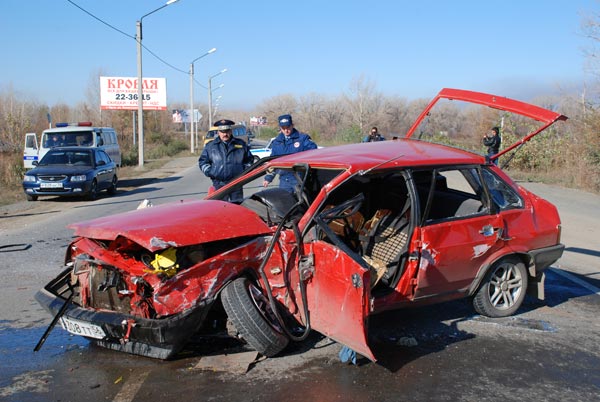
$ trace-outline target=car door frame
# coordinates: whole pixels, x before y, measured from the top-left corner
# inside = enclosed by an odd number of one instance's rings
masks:
[[[472,288],[473,281],[477,279],[481,270],[493,255],[505,245],[502,236],[504,229],[504,221],[492,203],[484,185],[481,185],[479,196],[485,208],[482,213],[459,217],[455,217],[426,221],[427,206],[423,207],[419,234],[418,268],[415,273],[415,285],[413,300],[435,297],[448,298],[458,297]],[[477,166],[452,166],[432,169],[433,174],[444,171],[476,168],[481,183],[481,168]],[[427,203],[433,202],[429,199]]]

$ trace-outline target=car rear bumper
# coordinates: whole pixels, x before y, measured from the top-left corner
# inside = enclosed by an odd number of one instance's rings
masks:
[[[95,310],[90,308],[84,308],[72,303],[67,307],[63,317],[81,322],[100,326],[106,335],[103,339],[86,338],[103,347],[133,354],[162,359],[169,359],[175,356],[183,347],[188,340],[201,327],[213,301],[207,300],[179,314],[158,319],[148,319],[117,312]],[[65,295],[60,295],[60,289],[64,289],[70,277],[70,269],[68,269],[35,294],[35,298],[51,315],[55,316],[66,301]]]
[[[530,264],[532,270],[528,285],[527,294],[541,300],[545,300],[545,270],[549,267],[561,257],[565,248],[564,244],[557,244],[557,245],[529,251],[529,255],[533,264]]]
[[[535,267],[536,272],[539,273],[544,271],[561,257],[563,253],[565,248],[565,244],[557,244],[557,245],[529,251],[528,253],[531,257]]]

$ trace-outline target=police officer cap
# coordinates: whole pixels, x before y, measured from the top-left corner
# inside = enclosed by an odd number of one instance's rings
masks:
[[[290,126],[293,124],[292,120],[292,116],[289,114],[285,114],[278,117],[279,126],[281,127]]]
[[[223,119],[214,123],[214,125],[218,130],[219,131],[223,131],[230,130],[235,123],[233,121],[225,119]]]

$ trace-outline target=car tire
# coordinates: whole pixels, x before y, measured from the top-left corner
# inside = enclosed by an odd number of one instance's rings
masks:
[[[253,348],[260,353],[268,357],[275,356],[285,348],[289,342],[289,338],[284,334],[272,312],[269,301],[260,288],[247,278],[243,277],[234,280],[225,287],[221,294],[222,303],[229,318],[243,339]]]
[[[114,175],[112,180],[111,185],[107,190],[107,192],[111,195],[115,195],[117,192],[117,187],[118,179],[116,175]]]
[[[38,197],[39,196],[33,195],[31,195],[27,194],[26,197],[27,201],[37,201]]]
[[[495,263],[487,273],[482,283],[473,300],[473,304],[476,311],[482,315],[495,318],[500,317],[506,317],[514,314],[524,301],[528,282],[528,276],[526,268],[522,261],[515,257],[507,257]]]
[[[90,189],[87,195],[87,200],[89,200],[91,201],[96,199],[98,194],[97,181],[94,179],[92,182]]]

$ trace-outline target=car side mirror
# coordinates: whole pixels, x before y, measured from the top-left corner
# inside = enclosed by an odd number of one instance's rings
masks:
[[[100,160],[99,162],[98,160],[97,166],[102,166],[106,165],[106,162],[104,160]]]
[[[40,163],[36,160],[32,162],[33,167],[34,166],[38,166],[39,164]]]

